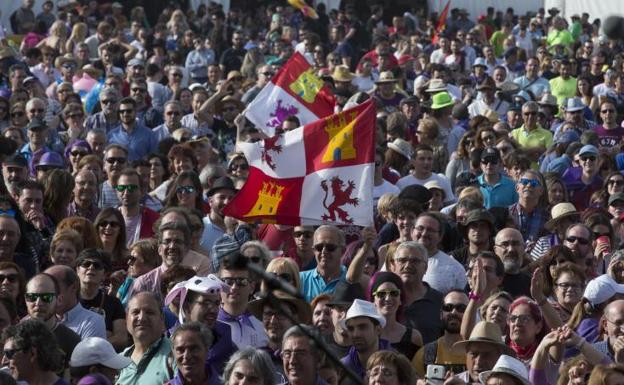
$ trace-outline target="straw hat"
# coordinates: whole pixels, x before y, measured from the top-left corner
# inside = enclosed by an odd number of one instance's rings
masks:
[[[434,93],[447,91],[447,87],[443,80],[441,79],[431,79],[429,83],[428,87],[425,91],[430,93]]]
[[[452,347],[461,351],[466,352],[466,349],[469,343],[475,342],[486,343],[502,348],[505,353],[513,354],[513,350],[504,343],[500,329],[498,325],[494,323],[485,321],[479,321],[474,327],[468,340],[456,342]]]
[[[393,83],[397,81],[392,71],[385,71],[380,73],[379,79],[374,83],[378,84],[389,83]]]
[[[240,111],[244,110],[245,107],[243,103],[239,100],[229,95],[227,95],[216,103],[216,111],[220,114],[221,114],[224,107],[228,104],[234,104],[239,110]]]
[[[494,80],[490,77],[487,77],[475,88],[480,91],[481,90],[487,89],[496,90],[496,84]]]
[[[333,81],[342,82],[351,82],[353,79],[355,75],[354,74],[350,72],[349,67],[345,65],[340,65],[336,66],[332,75],[330,76],[335,80]]]
[[[78,72],[78,76],[82,77],[82,75],[86,73],[90,77],[95,80],[96,80],[100,79],[103,75],[103,71],[97,68],[91,64],[87,64],[82,67]]]
[[[271,293],[281,302],[291,305],[295,308],[296,313],[292,314],[297,317],[298,321],[305,324],[312,324],[312,311],[309,304],[302,300],[294,297],[280,290],[275,290]],[[267,303],[272,306],[267,296],[251,301],[248,305],[248,309],[257,319],[262,319],[263,308]]]
[[[561,219],[569,217],[578,217],[579,213],[576,209],[574,205],[568,202],[563,202],[556,205],[552,207],[551,212],[551,219],[545,223],[544,228],[549,231],[554,231],[554,228]]]
[[[401,138],[396,138],[395,140],[387,145],[388,147],[389,148],[397,152],[405,157],[409,160],[411,160],[413,154],[413,150],[412,145],[408,142]]]

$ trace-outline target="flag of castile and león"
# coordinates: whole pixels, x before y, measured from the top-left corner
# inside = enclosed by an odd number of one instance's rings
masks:
[[[296,115],[303,126],[334,113],[335,97],[322,79],[316,76],[313,68],[301,53],[295,52],[291,57],[270,81],[263,88],[245,110],[245,117],[269,136],[274,136],[276,130],[288,116]]]
[[[241,148],[249,162],[250,170],[248,178],[241,190],[224,209],[224,214],[249,222],[273,223],[289,225],[332,223],[368,226],[373,225],[373,183],[374,161],[375,109],[374,101],[370,100],[353,108],[327,117],[285,133],[254,143],[241,143]]]

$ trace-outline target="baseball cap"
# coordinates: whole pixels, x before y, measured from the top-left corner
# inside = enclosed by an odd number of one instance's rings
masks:
[[[99,364],[113,369],[120,370],[128,366],[131,362],[130,358],[117,354],[111,343],[100,337],[88,337],[79,342],[74,349],[71,356],[70,363],[70,367],[81,367],[95,365]]]
[[[583,146],[579,152],[579,157],[585,155],[591,155],[598,156],[599,154],[598,149],[594,146],[589,144],[584,146]]]
[[[23,156],[18,154],[15,154],[5,159],[2,164],[5,165],[9,166],[28,167],[28,162]]]
[[[588,282],[583,295],[594,308],[599,305],[607,301],[617,294],[624,294],[624,285],[616,283],[608,274],[604,274]]]
[[[487,159],[499,161],[500,159],[500,155],[499,151],[495,148],[491,147],[487,147],[482,151],[481,155],[481,159],[482,161]]]
[[[47,128],[47,125],[44,120],[37,118],[33,118],[27,126],[27,130],[31,130],[33,131],[38,130],[42,130]]]

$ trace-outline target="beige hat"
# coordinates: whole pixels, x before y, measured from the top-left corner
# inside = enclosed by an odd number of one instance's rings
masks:
[[[340,65],[336,66],[332,75],[330,76],[335,80],[333,81],[342,82],[349,82],[353,80],[354,76],[354,74],[350,72],[349,67],[345,65]]]
[[[487,109],[482,115],[488,119],[491,123],[495,123],[499,121],[500,121],[500,117],[497,112],[496,112],[491,109]]]
[[[429,93],[435,93],[440,92],[447,91],[447,87],[443,80],[439,79],[434,79],[430,80],[429,84],[426,90],[425,91]]]
[[[425,183],[424,187],[430,190],[433,189],[437,189],[443,192],[444,194],[445,190],[444,189],[439,182],[435,180],[432,180]]]
[[[280,302],[289,304],[294,306],[296,313],[295,315],[300,322],[306,324],[310,324],[312,321],[312,311],[309,305],[304,300],[291,296],[291,295],[279,290],[274,290],[272,293]],[[257,319],[262,319],[262,315],[264,306],[267,302],[271,306],[268,295],[261,298],[254,300],[248,303],[247,308]]]
[[[547,106],[558,107],[557,98],[553,95],[549,93],[544,93],[538,102],[539,105]]]
[[[393,83],[397,81],[392,71],[384,71],[379,75],[379,79],[375,82],[376,84],[385,83]]]
[[[397,152],[405,157],[409,160],[411,160],[413,153],[412,144],[401,138],[397,138],[386,146],[389,148]]]
[[[574,216],[578,217],[579,213],[573,204],[568,202],[563,202],[556,205],[552,207],[551,212],[551,219],[545,223],[544,228],[549,231],[553,232],[555,226],[562,218]]]
[[[502,334],[499,326],[495,323],[484,321],[479,321],[474,327],[468,340],[456,342],[452,347],[464,352],[465,354],[468,343],[475,342],[488,343],[499,347],[503,349],[503,353],[514,354],[513,350],[503,342]]]

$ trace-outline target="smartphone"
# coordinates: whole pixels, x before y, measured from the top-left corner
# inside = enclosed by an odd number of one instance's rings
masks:
[[[446,368],[444,365],[435,365],[431,364],[427,365],[426,376],[426,381],[427,385],[441,385],[445,382]]]

